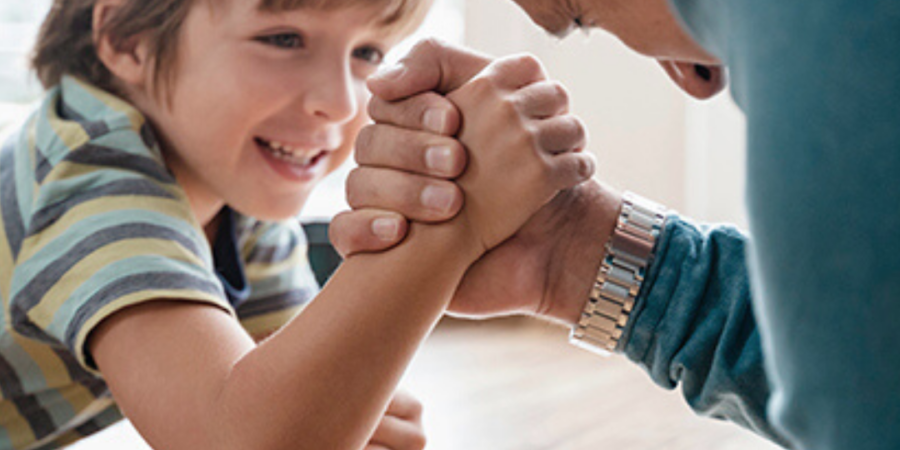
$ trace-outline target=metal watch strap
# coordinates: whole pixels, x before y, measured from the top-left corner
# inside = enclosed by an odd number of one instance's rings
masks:
[[[632,309],[645,275],[646,270],[652,260],[655,243],[662,230],[666,212],[664,207],[627,191],[623,197],[623,204],[615,230],[606,245],[605,254],[587,302],[579,320],[573,327],[570,337],[570,343],[599,354],[606,355],[615,350]]]

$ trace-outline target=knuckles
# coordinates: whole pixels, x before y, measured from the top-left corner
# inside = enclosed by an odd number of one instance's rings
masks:
[[[549,83],[550,87],[553,92],[553,97],[557,104],[563,107],[568,107],[570,100],[570,94],[567,88],[563,84],[558,81],[554,80]]]
[[[422,450],[426,448],[427,444],[427,438],[422,430],[418,430],[410,436],[410,442],[409,442],[411,450]]]
[[[494,68],[494,72],[498,77],[505,78],[515,75],[515,78],[525,78],[535,80],[546,79],[545,70],[543,65],[538,58],[531,54],[523,53],[525,54],[518,54],[499,59],[495,64]]]
[[[417,58],[420,55],[425,55],[434,54],[446,51],[449,49],[449,45],[439,38],[433,37],[428,37],[417,42],[410,51],[404,60]]]
[[[362,206],[364,195],[360,188],[364,183],[364,173],[362,168],[354,168],[348,175],[345,184],[346,198],[347,202],[351,208],[358,208]]]
[[[367,125],[361,129],[356,138],[356,152],[354,152],[354,159],[356,163],[361,164],[368,160],[369,153],[375,144],[375,139],[378,125]]]
[[[582,120],[576,116],[572,115],[568,115],[563,117],[562,128],[562,134],[566,137],[566,141],[571,150],[585,146],[588,136],[586,126]]]
[[[595,158],[591,157],[586,157],[580,159],[578,175],[581,177],[581,181],[585,181],[593,177],[596,172],[596,162]]]

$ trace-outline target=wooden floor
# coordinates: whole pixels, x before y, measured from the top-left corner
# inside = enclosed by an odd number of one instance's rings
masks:
[[[445,321],[425,344],[402,384],[424,401],[426,409],[425,424],[429,439],[428,450],[591,450],[620,449],[637,450],[654,449],[677,450],[771,450],[777,447],[733,425],[697,417],[691,413],[678,393],[665,391],[653,385],[643,371],[622,357],[601,358],[567,344],[566,329],[523,319],[489,322]],[[76,445],[77,450],[147,449],[128,425],[119,426]]]
[[[425,345],[411,368],[404,384],[426,403],[426,425],[432,450],[589,450],[612,449],[769,450],[777,447],[736,426],[695,416],[688,408],[679,393],[666,391],[654,385],[643,371],[623,357],[602,358],[567,344],[567,330],[535,321],[514,320],[491,323],[445,322]]]

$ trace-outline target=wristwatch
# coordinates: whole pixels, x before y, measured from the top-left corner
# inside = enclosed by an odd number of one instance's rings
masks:
[[[616,350],[644,278],[646,270],[652,260],[657,240],[663,230],[666,214],[666,208],[627,191],[623,197],[623,204],[615,229],[605,247],[605,253],[595,281],[578,323],[573,326],[570,336],[570,342],[577,346],[605,356]]]

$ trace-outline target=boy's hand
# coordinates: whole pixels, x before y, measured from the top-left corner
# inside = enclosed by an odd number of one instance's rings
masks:
[[[586,132],[580,119],[568,114],[568,96],[560,84],[548,81],[542,66],[535,58],[526,55],[502,58],[493,62],[467,83],[447,96],[459,109],[462,118],[458,139],[470,152],[467,171],[456,181],[466,194],[465,205],[455,221],[467,228],[482,253],[492,249],[514,234],[535,213],[561,190],[572,187],[590,178],[595,170],[593,156],[581,151],[586,143]]]
[[[421,450],[425,448],[426,440],[422,423],[422,404],[410,394],[404,391],[397,391],[382,419],[369,442],[363,450]]]

